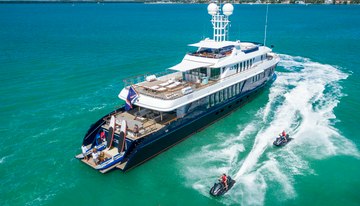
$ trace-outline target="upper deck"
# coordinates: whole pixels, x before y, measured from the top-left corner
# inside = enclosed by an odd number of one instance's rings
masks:
[[[198,43],[188,45],[190,46],[197,47],[197,51],[188,53],[188,55],[206,58],[210,58],[219,59],[224,58],[230,56],[233,52],[234,51],[238,50],[238,52],[248,53],[252,52],[257,51],[262,44],[261,43],[251,42],[242,42],[238,41],[234,42],[230,41],[216,42],[212,40],[208,39],[203,40]]]
[[[261,57],[248,59],[226,67],[215,67],[217,68],[203,67],[181,72],[183,71],[166,74],[162,76],[151,75],[146,77],[136,78],[132,81],[126,80],[126,83],[133,82],[132,85],[139,95],[138,100],[133,104],[143,107],[160,111],[170,111],[204,96],[209,95],[217,90],[231,85],[260,73],[266,69],[274,65],[278,62],[278,58],[274,53],[269,53],[263,58]],[[127,86],[120,92],[119,96],[121,99],[126,100],[129,86]],[[142,82],[141,79],[148,79]],[[136,83],[135,80],[141,80]]]

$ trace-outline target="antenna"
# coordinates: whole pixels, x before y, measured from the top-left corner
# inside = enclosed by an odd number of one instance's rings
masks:
[[[269,5],[267,2],[266,11],[265,25],[264,38],[264,46],[266,46],[266,41],[267,33],[267,29],[268,15],[268,5]]]
[[[208,5],[208,12],[212,17],[211,23],[212,21],[214,31],[213,32],[213,39],[217,42],[226,41],[228,36],[228,25],[230,22],[228,19],[229,16],[232,15],[234,8],[232,4],[228,3],[224,5],[222,9],[223,13],[224,14],[220,14],[221,8],[214,3],[212,3]]]

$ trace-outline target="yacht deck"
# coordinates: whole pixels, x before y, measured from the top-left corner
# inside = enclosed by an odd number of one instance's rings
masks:
[[[127,124],[127,135],[126,137],[130,139],[135,140],[139,139],[149,134],[162,128],[171,122],[176,120],[176,114],[162,113],[146,109],[136,108],[136,109],[115,114],[116,124],[116,128],[115,133],[120,135],[120,127],[122,120],[125,120]],[[108,130],[109,128],[110,116],[104,119],[107,123],[101,127]],[[137,124],[138,130],[138,134],[135,133],[135,128]]]
[[[168,77],[164,76],[160,79],[157,79],[150,82],[146,81],[136,84],[132,85],[133,87],[138,93],[157,98],[167,100],[171,100],[179,98],[189,93],[184,94],[182,90],[190,87],[193,92],[209,87],[217,83],[226,79],[231,78],[238,75],[241,76],[248,76],[257,71],[258,66],[261,62],[252,65],[252,67],[240,72],[233,74],[221,79],[208,79],[207,83],[203,83],[199,82],[199,83],[184,81],[180,78],[175,79]]]
[[[216,80],[208,80],[208,83],[206,84],[191,82],[186,82],[179,79],[172,80],[168,79],[170,80],[155,80],[151,82],[144,82],[134,85],[133,86],[138,93],[162,99],[169,100],[178,98],[185,95],[182,91],[183,89],[188,88],[190,87],[192,91],[195,91],[212,85],[216,83],[218,81]]]

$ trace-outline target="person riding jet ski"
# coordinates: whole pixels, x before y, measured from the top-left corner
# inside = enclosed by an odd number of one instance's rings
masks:
[[[281,134],[281,139],[282,137],[284,141],[287,142],[287,139],[285,130],[283,130]]]
[[[226,190],[228,190],[227,177],[225,173],[220,177],[221,182],[224,184]]]
[[[228,176],[224,173],[218,180],[218,182],[214,184],[214,185],[209,191],[212,196],[220,196],[224,194],[229,190],[230,190],[233,185],[234,185],[235,181],[229,176]]]
[[[289,138],[289,137],[288,133],[287,135],[284,129],[283,132],[280,134],[279,135],[273,143],[276,146],[282,146],[288,143],[292,138]]]

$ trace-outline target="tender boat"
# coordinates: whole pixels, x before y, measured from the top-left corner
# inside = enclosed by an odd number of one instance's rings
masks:
[[[103,173],[115,168],[125,171],[141,164],[180,142],[214,122],[227,115],[246,103],[258,94],[261,89],[277,78],[274,71],[280,59],[271,49],[259,43],[235,41],[228,40],[229,18],[233,11],[233,6],[227,2],[222,8],[222,14],[220,7],[212,2],[208,7],[208,13],[212,16],[213,38],[207,38],[188,46],[195,48],[193,52],[187,53],[179,64],[169,68],[164,73],[139,76],[123,80],[125,86],[120,92],[118,97],[126,102],[124,106],[107,114],[91,125],[81,143],[92,149],[96,140],[96,136],[102,132],[106,133],[106,148],[102,150],[103,158],[101,162],[96,165],[92,158],[88,161],[81,159],[85,163]],[[125,123],[127,129],[125,133],[121,128]]]

